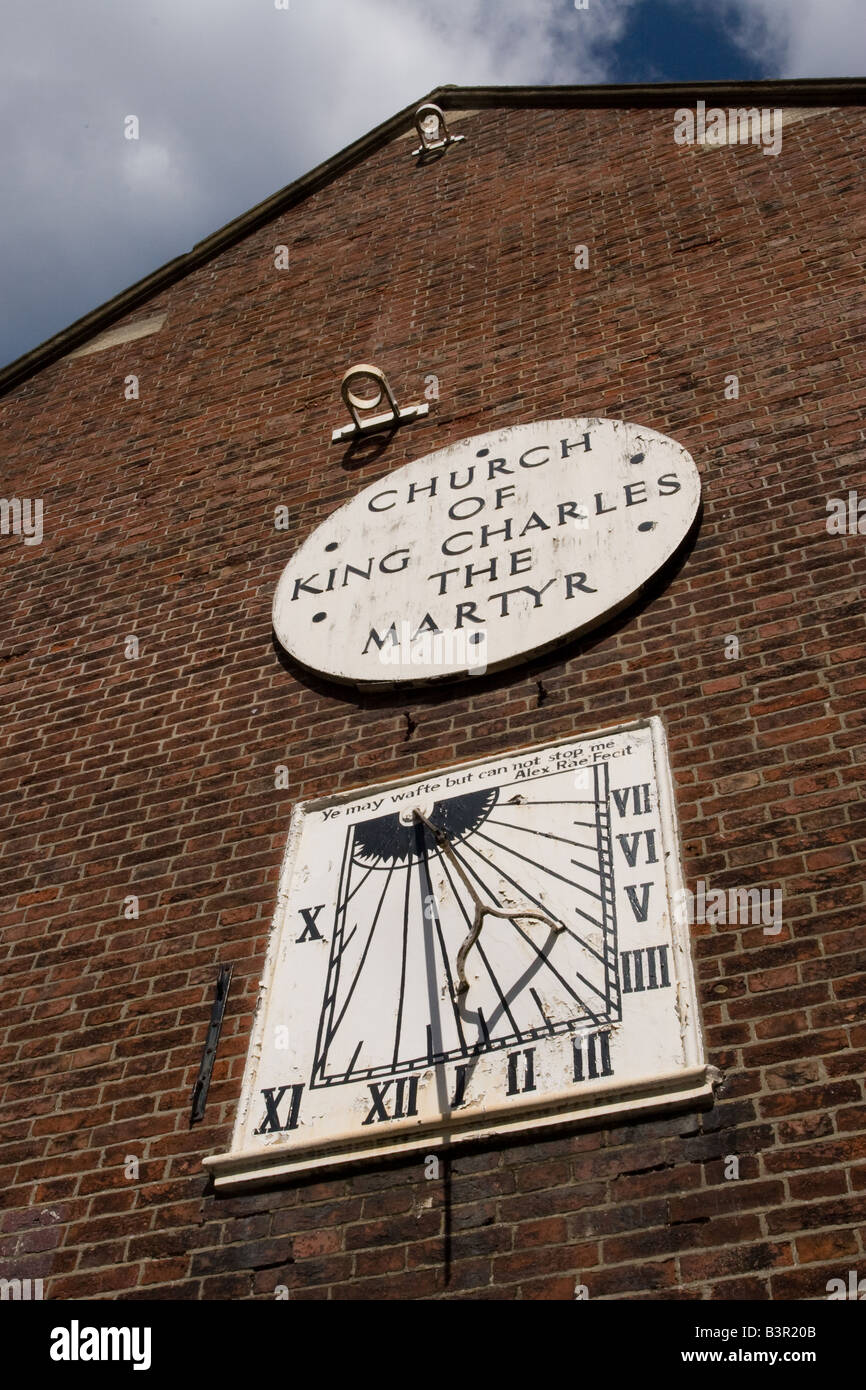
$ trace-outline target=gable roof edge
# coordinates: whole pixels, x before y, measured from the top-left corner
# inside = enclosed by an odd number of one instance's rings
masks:
[[[354,166],[406,128],[421,102],[437,99],[438,90],[403,109],[322,163],[248,210],[193,246],[190,251],[172,259],[12,362],[0,371],[0,396],[66,355],[162,291],[185,277],[249,234],[317,191]]]
[[[322,163],[194,245],[190,251],[172,259],[0,370],[0,397],[66,355],[150,299],[355,166],[413,122],[415,112],[423,102],[435,101],[445,109],[504,107],[590,107],[667,106],[709,99],[733,101],[765,100],[812,105],[866,104],[866,78],[830,78],[735,82],[705,82],[569,86],[481,87],[440,86],[407,106]]]

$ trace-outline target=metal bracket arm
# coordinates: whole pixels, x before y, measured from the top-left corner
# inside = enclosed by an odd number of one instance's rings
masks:
[[[439,106],[433,103],[423,103],[416,112],[414,122],[421,144],[419,148],[412,151],[413,157],[437,150],[443,150],[452,144],[463,141],[465,137],[461,135],[453,135],[449,132],[443,111]],[[430,128],[435,119],[435,132]]]
[[[332,442],[338,442],[358,437],[375,431],[397,426],[405,422],[429,414],[429,405],[423,404],[400,408],[384,373],[378,368],[369,364],[357,364],[346,371],[341,383],[341,395],[353,423],[332,431]],[[371,398],[362,397],[353,392],[352,386],[366,379],[376,383],[376,395]],[[359,412],[369,412],[377,407],[385,394],[390,406],[390,412],[373,416],[367,413],[362,416]]]
[[[457,984],[455,990],[456,998],[470,989],[465,973],[466,960],[469,952],[478,939],[486,916],[496,916],[516,923],[517,919],[533,919],[542,921],[556,933],[564,931],[564,924],[555,921],[546,914],[536,910],[519,910],[498,908],[484,903],[473,886],[461,864],[445,831],[434,827],[421,811],[415,809],[413,816],[428,829],[433,836],[437,846],[448,859],[470,896],[474,906],[474,915],[471,929],[458,951],[457,960]]]
[[[226,1005],[232,972],[232,965],[222,965],[219,970],[209,1026],[197,1080],[194,1087],[190,1123],[191,1125],[203,1118],[210,1083]]]

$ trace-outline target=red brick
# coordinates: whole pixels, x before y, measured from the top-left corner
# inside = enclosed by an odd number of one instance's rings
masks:
[[[672,112],[631,99],[619,107],[491,106],[454,119],[468,139],[428,166],[412,167],[406,139],[391,139],[119,318],[166,311],[164,329],[134,345],[148,384],[134,410],[119,404],[126,351],[59,359],[0,396],[5,464],[53,518],[43,546],[28,554],[2,537],[0,874],[3,1257],[50,1280],[51,1299],[273,1299],[278,1284],[294,1299],[571,1299],[578,1281],[597,1299],[825,1299],[827,1279],[856,1264],[866,1221],[866,960],[862,939],[866,845],[861,537],[827,535],[826,498],[865,488],[861,312],[851,297],[863,268],[862,103],[831,103],[785,132],[784,174],[753,150],[680,151],[670,138]],[[299,800],[653,714],[666,723],[687,881],[782,889],[784,931],[769,938],[758,924],[693,924],[700,1003],[712,1062],[727,1072],[714,1108],[454,1146],[446,1176],[427,1184],[418,1156],[371,1162],[235,1197],[213,1192],[200,1160],[229,1146],[292,806]],[[704,478],[704,507],[693,543],[638,601],[585,638],[474,683],[357,695],[275,659],[268,614],[274,583],[288,556],[317,523],[375,479],[459,438],[585,408],[646,423],[689,448]],[[441,378],[432,411],[356,459],[330,449],[341,370],[360,355],[383,363],[402,401],[421,399],[428,372]],[[234,962],[232,989],[204,1123],[190,1129],[189,1108],[219,958]],[[574,272],[575,208],[596,207],[592,272]],[[120,642],[130,628],[143,638],[140,662],[124,662]],[[274,275],[273,244],[291,245],[292,270]],[[291,505],[291,532],[274,531],[273,505]],[[729,369],[745,384],[742,402],[723,399]],[[808,257],[774,244],[792,226]],[[120,915],[128,892],[142,899],[138,921]],[[610,210],[610,150],[617,150],[616,209]],[[140,1180],[123,1177],[127,1153],[141,1157]],[[275,764],[289,768],[290,788],[274,792]],[[736,633],[742,655],[726,661],[725,636]],[[724,1178],[727,1154],[740,1157],[740,1178]],[[743,259],[756,238],[775,254]],[[437,229],[419,257],[418,227]]]
[[[826,1261],[836,1257],[852,1256],[856,1258],[859,1249],[857,1237],[853,1231],[842,1230],[798,1237],[796,1243],[798,1263],[805,1265],[814,1262]]]

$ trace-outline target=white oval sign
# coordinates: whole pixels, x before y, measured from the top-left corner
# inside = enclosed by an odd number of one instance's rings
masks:
[[[451,678],[503,667],[593,627],[630,602],[677,549],[694,522],[700,499],[700,477],[691,456],[672,439],[640,425],[601,418],[576,418],[516,426],[469,438],[412,462],[367,487],[323,522],[298,549],[281,576],[274,599],[273,624],[282,647],[302,665],[341,682],[383,684]]]

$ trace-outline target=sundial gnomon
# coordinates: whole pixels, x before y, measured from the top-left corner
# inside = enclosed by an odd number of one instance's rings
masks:
[[[517,779],[512,775],[476,791],[441,794],[425,804],[424,824],[411,815],[420,798],[407,792],[405,808],[372,815],[347,827],[310,1086],[319,1087],[397,1076],[440,1063],[466,1061],[492,1051],[618,1021],[621,1012],[607,762],[575,772],[558,770]],[[432,829],[445,832],[464,875],[482,901],[514,913],[511,919],[488,917],[467,961],[468,991],[455,994],[456,960],[472,924],[474,903],[451,858],[437,846]],[[519,913],[531,909],[554,920],[559,931]],[[375,1028],[371,1030],[371,1000],[376,1000]]]

